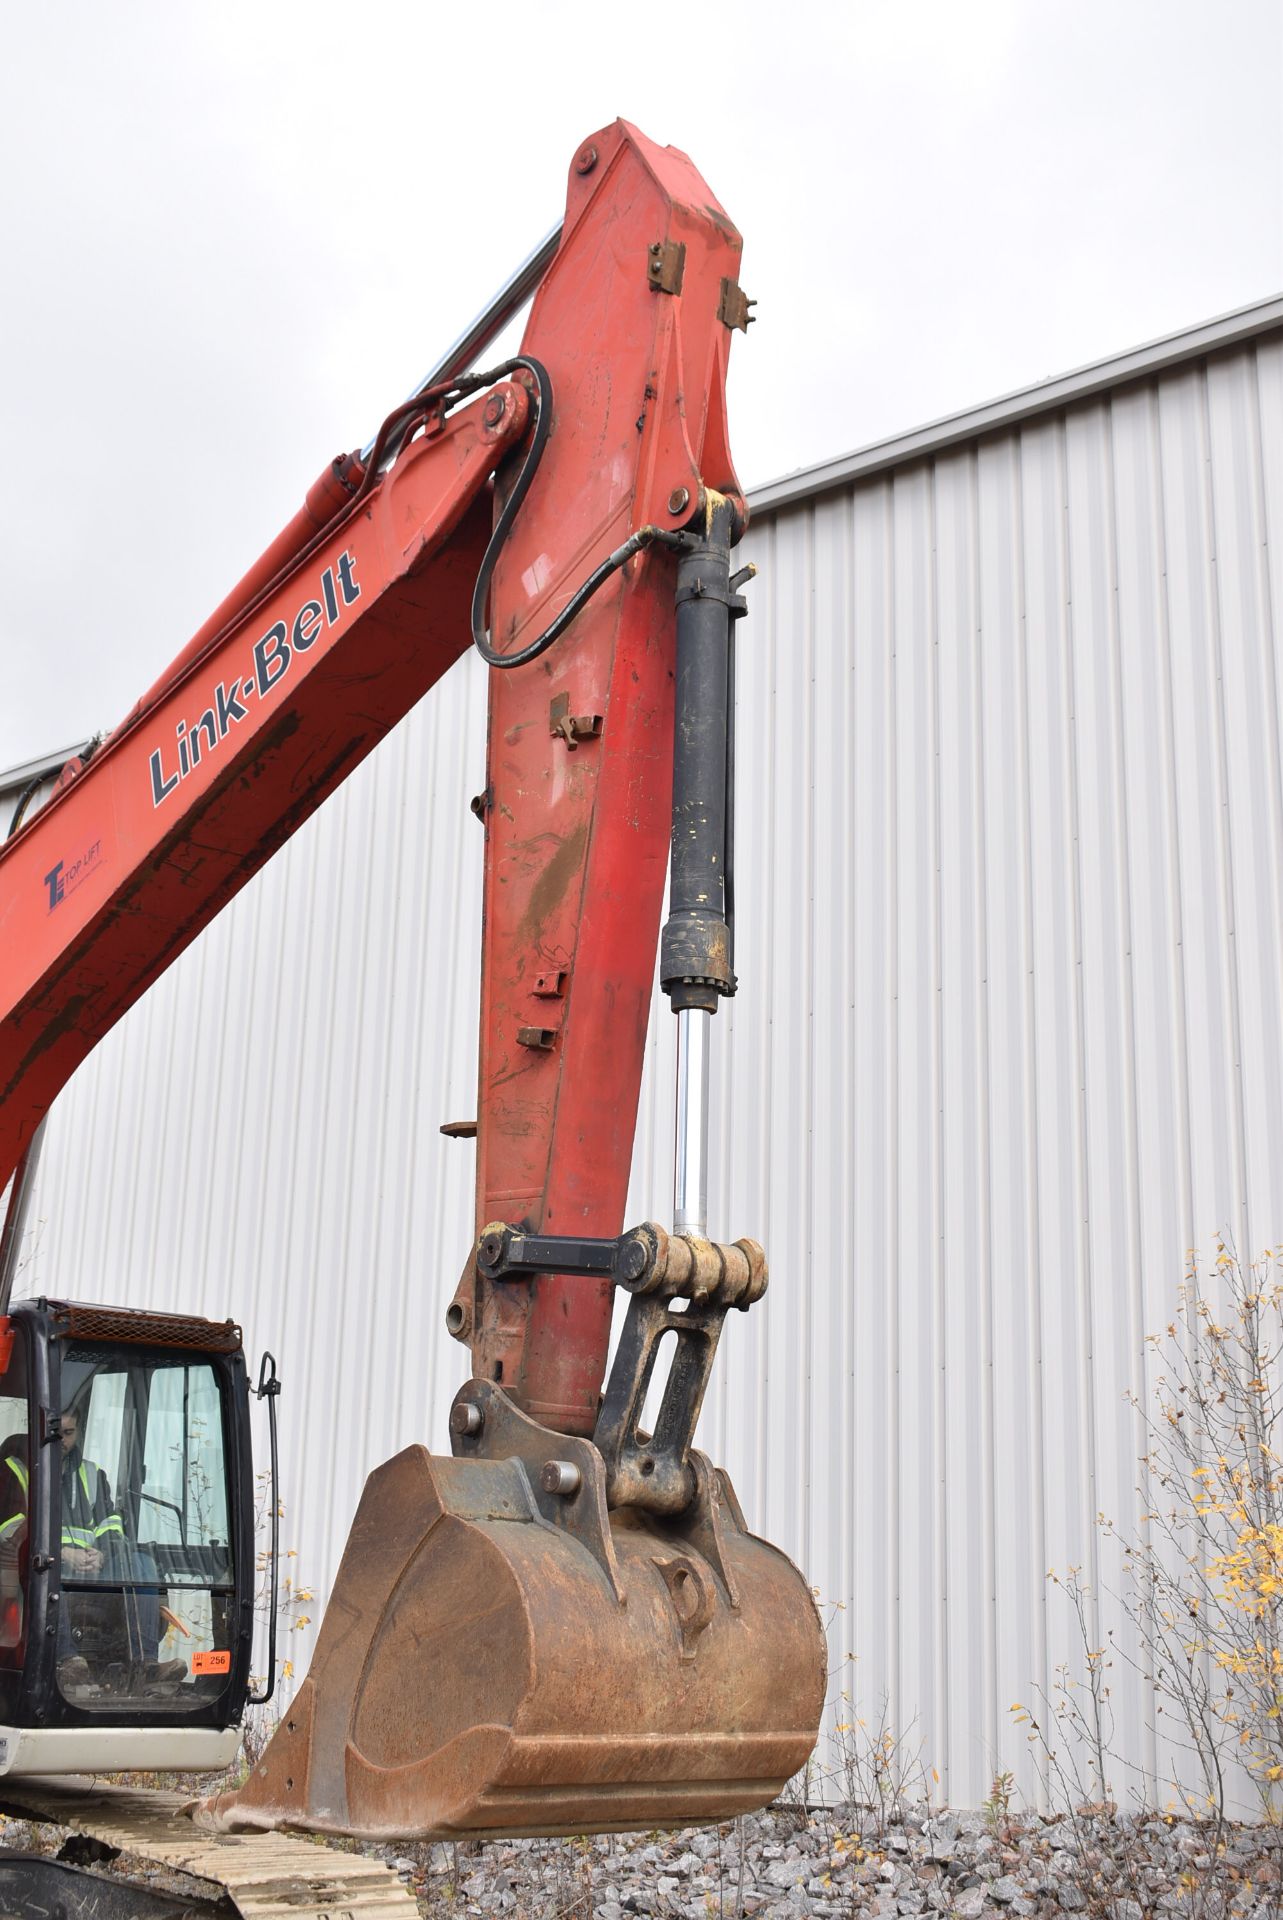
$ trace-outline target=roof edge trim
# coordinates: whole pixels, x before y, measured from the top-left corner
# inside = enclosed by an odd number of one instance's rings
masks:
[[[1283,327],[1283,296],[1283,292],[1213,319],[967,409],[748,490],[747,499],[752,514],[783,507],[845,485],[857,479],[941,451],[981,435],[1063,407],[1068,404]]]

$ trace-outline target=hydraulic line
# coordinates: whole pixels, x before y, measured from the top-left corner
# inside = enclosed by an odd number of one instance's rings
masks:
[[[562,236],[562,226],[558,222],[514,271],[492,299],[441,357],[408,398],[407,405],[419,400],[429,391],[466,373],[477,354],[483,351],[537,289],[556,252]],[[361,450],[361,461],[366,465],[376,442],[372,440]]]
[[[40,773],[28,783],[19,796],[10,824],[7,837],[12,837],[21,826],[30,802],[48,777],[47,773]]]
[[[546,629],[533,642],[511,654],[497,653],[490,644],[484,626],[484,609],[495,562],[508,530],[501,518],[483,561],[474,595],[472,614],[474,644],[488,665],[498,669],[507,669],[526,664],[540,656],[569,626],[590,598],[636,553],[653,544],[680,549],[684,536],[662,530],[651,524],[641,527],[598,566]],[[523,468],[522,479],[528,470]]]
[[[564,633],[591,597],[638,552],[656,543],[682,551],[688,537],[647,524],[634,532],[592,572],[546,629],[528,644],[509,654],[494,649],[486,628],[486,605],[496,563],[531,485],[551,429],[553,401],[551,379],[540,361],[524,355],[479,378],[490,383],[522,367],[531,371],[537,388],[537,413],[533,435],[516,478],[487,547],[474,590],[471,613],[473,643],[489,667],[506,670],[525,665],[539,657]]]

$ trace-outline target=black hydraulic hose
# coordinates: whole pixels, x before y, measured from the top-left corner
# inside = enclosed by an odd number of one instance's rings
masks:
[[[637,530],[597,566],[546,629],[525,646],[511,653],[500,653],[491,645],[486,625],[486,605],[496,563],[533,480],[551,430],[553,398],[551,380],[543,364],[529,356],[523,356],[481,378],[488,384],[517,368],[526,367],[534,376],[538,393],[538,408],[534,432],[519,472],[487,546],[473,594],[471,617],[473,644],[490,667],[505,670],[524,665],[539,657],[570,625],[590,598],[636,553],[653,544],[681,548],[686,537],[649,524]]]
[[[667,532],[649,524],[639,529],[597,567],[547,628],[533,642],[511,654],[498,654],[490,645],[480,620],[501,538],[507,531],[501,521],[485,557],[473,601],[473,639],[478,651],[490,666],[501,669],[517,667],[536,659],[566,630],[590,598],[636,553],[653,544],[680,548],[684,536]]]
[[[12,839],[23,824],[30,803],[49,776],[47,771],[36,775],[20,793],[5,839]],[[76,752],[69,755],[69,760],[77,758],[86,763],[92,756],[101,740],[102,735],[95,735]]]
[[[42,774],[35,777],[23,790],[19,797],[10,824],[7,837],[11,839],[21,825],[28,805],[48,775]]]

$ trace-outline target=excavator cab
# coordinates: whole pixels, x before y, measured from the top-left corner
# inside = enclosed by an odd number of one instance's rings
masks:
[[[0,1771],[18,1775],[81,1768],[222,1765],[235,1753],[248,1692],[255,1582],[254,1485],[248,1441],[248,1392],[240,1329],[233,1324],[39,1299],[15,1303],[0,1330]]]

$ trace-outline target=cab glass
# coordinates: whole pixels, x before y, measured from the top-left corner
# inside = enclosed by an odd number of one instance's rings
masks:
[[[222,1693],[232,1669],[233,1580],[224,1407],[219,1374],[204,1360],[94,1344],[68,1345],[62,1353],[58,1474],[62,1603],[59,1616],[58,1685],[66,1701],[80,1708],[119,1712],[131,1702],[145,1702],[148,1713],[183,1712]]]

